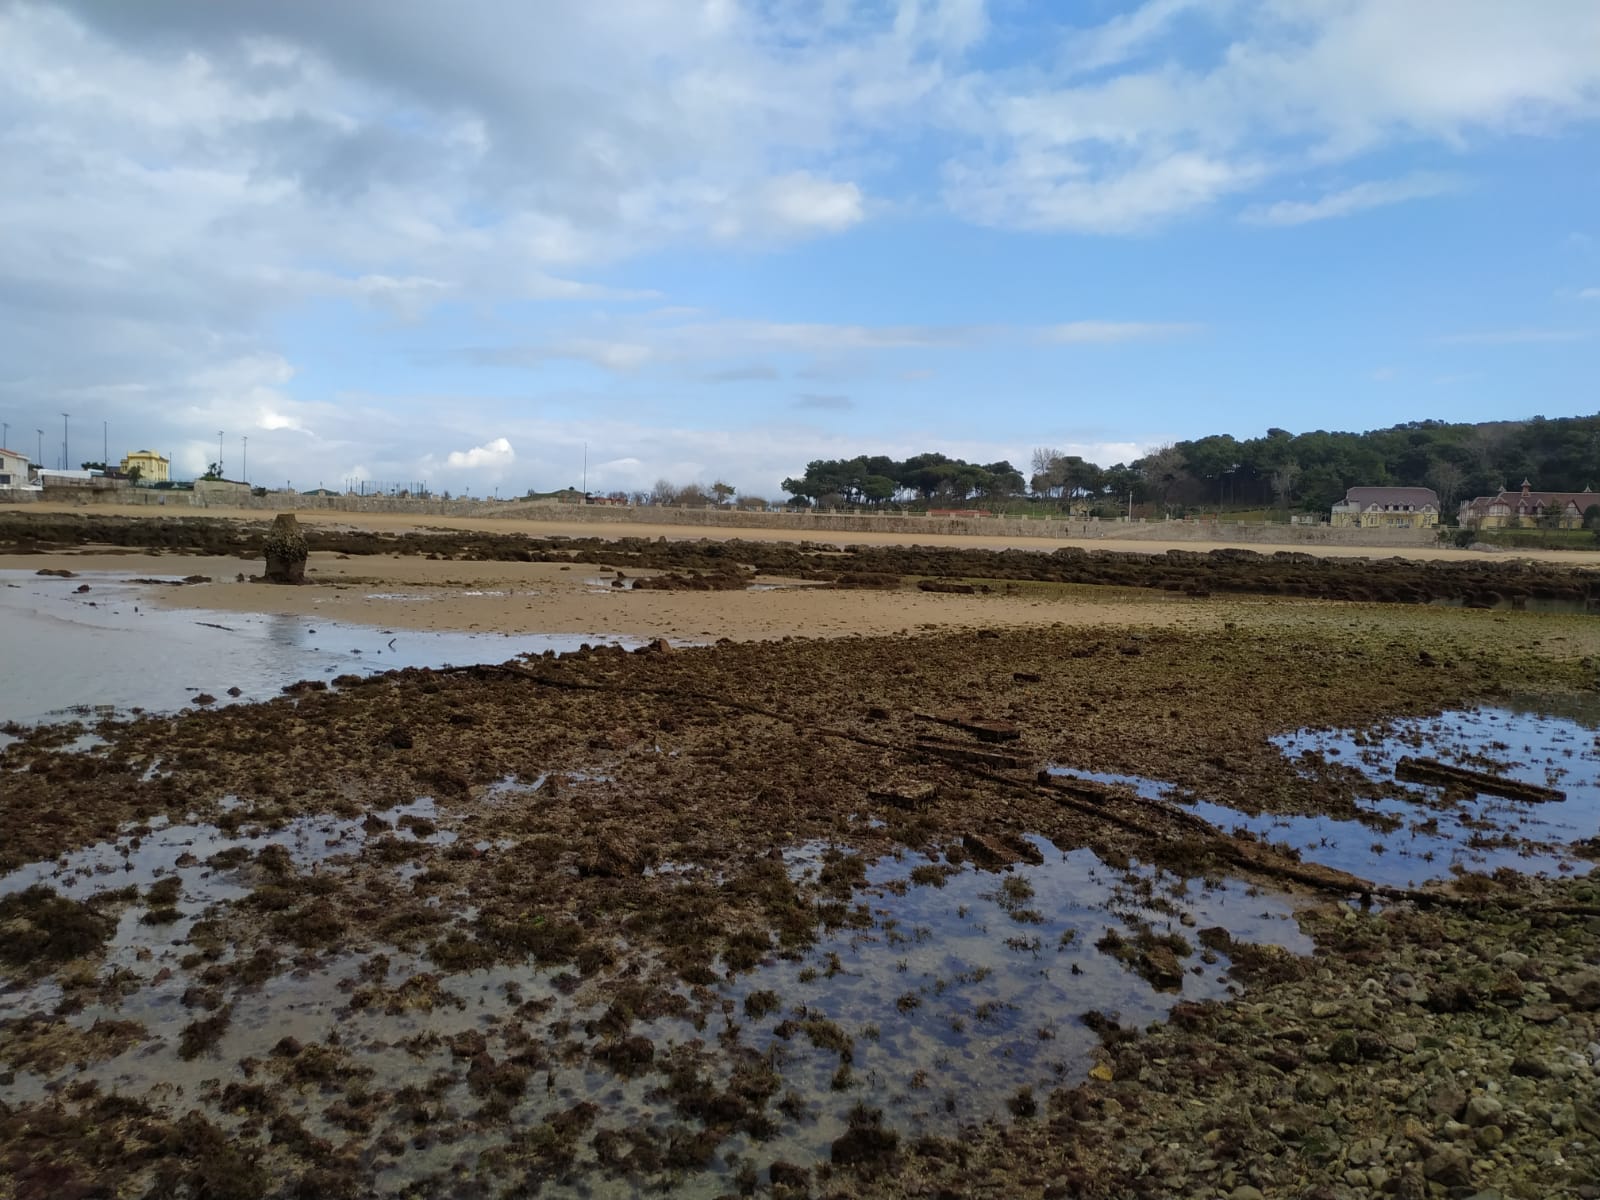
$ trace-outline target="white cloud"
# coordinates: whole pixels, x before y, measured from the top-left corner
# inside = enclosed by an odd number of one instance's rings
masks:
[[[1420,173],[1394,180],[1366,182],[1324,195],[1313,201],[1282,201],[1245,210],[1242,218],[1252,223],[1287,226],[1340,217],[1418,199],[1442,195],[1461,190],[1461,181],[1449,176]]]
[[[1200,327],[1194,324],[1097,321],[1077,321],[1049,327],[1042,332],[1042,339],[1047,342],[1070,345],[1081,344],[1114,343],[1138,340],[1162,339],[1194,332]]]
[[[946,199],[957,212],[979,223],[1036,230],[1125,235],[1146,230],[1180,213],[1206,207],[1227,196],[1253,187],[1266,173],[1258,164],[1188,151],[1151,156],[1114,170],[1090,166],[1090,161],[1058,149],[1023,148],[999,163],[953,162],[946,170]]]
[[[92,412],[132,438],[180,448],[202,470],[223,428],[228,456],[248,430],[253,473],[464,483],[476,468],[541,478],[566,467],[534,439],[557,428],[506,420],[543,404],[543,378],[518,376],[519,394],[493,397],[454,376],[425,399],[400,394],[384,364],[411,358],[428,366],[593,364],[620,377],[584,399],[586,421],[625,394],[629,375],[722,378],[914,378],[961,350],[1123,342],[1180,335],[1196,326],[1136,321],[986,323],[985,297],[943,324],[829,318],[820,310],[640,311],[656,280],[624,278],[623,265],[660,252],[743,254],[857,230],[934,204],[997,228],[1137,235],[1192,214],[1243,207],[1283,224],[1392,202],[1419,177],[1373,181],[1370,163],[1398,152],[1463,158],[1492,137],[1553,133],[1600,116],[1600,6],[1577,0],[1151,0],[1055,41],[1015,22],[1024,7],[970,0],[819,0],[807,6],[658,0],[546,5],[388,0],[376,25],[357,4],[0,2],[0,402],[8,412]],[[675,434],[640,427],[626,437],[645,476],[682,464],[739,462],[759,480],[773,434]],[[295,374],[296,337],[331,310],[330,336],[362,338]],[[1581,340],[1582,330],[1457,334],[1458,344]],[[388,394],[340,393],[337,370],[367,368],[388,378]],[[769,451],[792,473],[791,451],[882,447],[813,439]],[[501,439],[524,450],[504,462],[482,456]],[[1283,198],[1291,178],[1314,199]]]
[[[1584,300],[1600,300],[1600,287],[1591,287],[1582,289],[1578,293],[1578,298]]]
[[[1284,175],[1346,164],[1393,146],[1433,143],[1458,151],[1488,137],[1553,130],[1600,114],[1600,6],[1559,0],[1508,6],[1499,0],[1244,0],[1226,5],[1154,0],[1067,40],[1067,69],[1090,70],[1123,62],[1137,52],[1145,64],[1113,74],[1066,81],[1033,73],[970,76],[955,118],[984,151],[946,173],[950,205],[983,223],[1032,229],[1127,233],[1190,213]],[[1170,39],[1181,20],[1210,22],[1214,56],[1198,58],[1191,38],[1181,47]]]
[[[782,230],[840,232],[861,222],[865,216],[862,192],[856,184],[820,179],[803,170],[770,181],[762,191],[762,206]]]
[[[517,457],[509,440],[503,436],[465,451],[453,451],[448,454],[445,464],[449,468],[474,471],[486,469],[499,473],[512,464]]]

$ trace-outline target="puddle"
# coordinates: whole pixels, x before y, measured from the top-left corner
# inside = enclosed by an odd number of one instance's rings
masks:
[[[1226,831],[1243,830],[1261,839],[1295,848],[1303,860],[1339,869],[1384,885],[1411,888],[1458,871],[1491,872],[1504,866],[1527,874],[1586,874],[1594,864],[1567,853],[1571,843],[1600,835],[1600,702],[1592,697],[1527,697],[1496,707],[1452,711],[1436,717],[1396,721],[1364,730],[1303,730],[1273,740],[1290,760],[1310,754],[1357,769],[1374,782],[1373,794],[1358,799],[1366,820],[1270,814],[1248,815],[1230,807],[1206,801],[1191,802],[1170,785],[1146,778],[1054,768],[1052,772],[1130,787],[1143,798],[1174,800]],[[1567,792],[1563,801],[1525,802],[1484,795],[1446,801],[1441,788],[1395,781],[1394,766],[1405,756],[1429,758]]]
[[[104,890],[135,886],[143,890],[165,875],[179,875],[184,881],[184,902],[197,909],[213,903],[238,899],[248,890],[229,882],[230,872],[211,870],[206,861],[226,851],[243,849],[252,857],[268,844],[283,845],[297,871],[311,870],[335,856],[359,853],[368,835],[362,819],[317,815],[292,819],[281,826],[252,830],[246,821],[243,833],[230,834],[211,824],[168,823],[162,816],[112,842],[104,842],[66,854],[55,860],[25,866],[0,877],[0,897],[41,883],[72,899],[82,900]],[[393,828],[389,835],[425,844],[446,845],[456,840],[455,832],[438,830],[419,838],[406,818],[435,823],[438,815],[433,799],[425,798],[375,814]],[[237,807],[224,802],[224,810]]]
[[[501,662],[519,655],[571,651],[585,643],[618,642],[632,647],[641,641],[600,636],[396,631],[298,616],[152,608],[145,588],[116,573],[84,572],[71,579],[39,577],[27,571],[3,570],[0,581],[21,586],[0,588],[0,652],[11,675],[28,679],[28,687],[0,689],[0,721],[34,722],[142,707],[152,711],[174,711],[204,692],[217,704],[268,699],[297,680],[346,674],[371,674],[400,668]]]
[[[248,984],[228,975],[211,1001],[196,1000],[208,968],[185,942],[196,919],[220,919],[246,893],[241,871],[206,863],[218,851],[283,844],[300,872],[349,870],[365,835],[356,821],[319,818],[232,836],[198,825],[169,825],[4,876],[0,894],[42,881],[75,898],[177,875],[183,882],[179,920],[152,928],[143,897],[125,909],[87,1005],[68,1007],[55,979],[0,994],[0,1018],[58,1013],[74,1031],[123,1020],[143,1026],[133,1043],[102,1060],[12,1073],[4,1091],[8,1104],[38,1101],[84,1081],[144,1100],[177,1117],[195,1108],[247,1140],[265,1134],[247,1115],[250,1090],[265,1087],[312,1133],[362,1151],[377,1195],[412,1195],[430,1174],[471,1170],[585,1103],[596,1107],[573,1160],[572,1194],[607,1194],[619,1144],[637,1135],[659,1147],[701,1127],[674,1104],[689,1078],[723,1090],[740,1070],[776,1080],[740,1131],[720,1141],[707,1167],[620,1173],[633,1185],[703,1197],[727,1193],[732,1175],[777,1160],[824,1163],[857,1104],[883,1109],[885,1123],[905,1138],[998,1117],[1028,1087],[1041,1105],[1051,1087],[1080,1080],[1105,1056],[1088,1012],[1132,1030],[1162,1018],[1178,1000],[1229,996],[1228,959],[1203,948],[1200,930],[1220,924],[1236,938],[1310,951],[1285,902],[1235,883],[1187,881],[1138,866],[1114,870],[1085,849],[1064,853],[1039,838],[1029,842],[1043,861],[991,873],[914,857],[880,859],[839,912],[863,914],[829,930],[797,960],[775,959],[705,989],[693,989],[661,973],[651,954],[636,953],[620,978],[587,980],[521,963],[447,974],[417,955],[370,943],[321,959],[304,957]],[[603,1065],[600,1021],[624,980],[648,980],[658,995],[681,1001],[674,1015],[633,1022],[626,1034],[650,1039],[653,1056],[637,1071]],[[1180,947],[1181,973],[1160,992],[1114,953],[1141,933]],[[213,1045],[185,1059],[179,1051],[186,1028],[220,1010],[228,1015]],[[800,880],[842,857],[831,846],[793,847],[788,870]],[[498,1100],[482,1088],[484,1066],[517,1073]],[[382,814],[390,821],[438,816],[427,800]],[[441,846],[453,835],[441,827],[426,839]]]
[[[1002,1115],[1021,1088],[1030,1088],[1040,1101],[1055,1087],[1082,1080],[1098,1058],[1100,1036],[1081,1019],[1093,1010],[1135,1031],[1163,1018],[1176,1001],[1225,998],[1238,990],[1227,978],[1228,959],[1201,948],[1198,931],[1221,925],[1238,941],[1277,945],[1300,955],[1313,950],[1285,901],[1235,882],[1187,880],[1140,866],[1118,871],[1084,848],[1064,853],[1043,839],[1029,838],[1044,862],[1016,864],[999,873],[964,867],[935,884],[930,859],[884,860],[868,869],[868,886],[854,898],[871,913],[865,928],[842,928],[824,937],[798,962],[778,961],[720,989],[748,1016],[752,996],[771,995],[779,1007],[746,1027],[745,1040],[784,1059],[785,1086],[800,1091],[808,1119],[785,1128],[762,1154],[826,1159],[831,1141],[846,1131],[850,1110],[859,1103],[884,1110],[885,1123],[905,1135],[955,1132],[967,1124]],[[1141,931],[1186,942],[1181,984],[1160,992],[1106,948],[1108,933],[1132,943]],[[792,874],[816,872],[820,848],[808,845],[784,855]],[[848,1040],[848,1074],[840,1079],[841,1055],[832,1045]]]

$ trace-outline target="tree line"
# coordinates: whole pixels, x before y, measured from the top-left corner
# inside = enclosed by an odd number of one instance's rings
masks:
[[[984,464],[973,464],[932,451],[899,461],[885,456],[861,456],[848,460],[814,460],[801,477],[784,479],[781,486],[796,501],[834,506],[834,502],[855,505],[877,506],[910,497],[929,503],[939,499],[966,500],[972,498],[1001,499],[1022,493],[1026,485],[1022,473],[1006,461]]]
[[[1354,486],[1426,486],[1438,492],[1444,512],[1453,512],[1461,500],[1518,486],[1525,477],[1540,491],[1578,491],[1600,484],[1600,414],[1582,417],[1476,423],[1412,422],[1367,432],[1294,432],[1270,427],[1263,436],[1241,439],[1224,433],[1166,445],[1133,462],[1102,466],[1048,446],[1033,450],[1028,477],[1007,461],[978,465],[931,452],[898,461],[881,455],[809,462],[804,475],[782,481],[792,503],[823,506],[1003,502],[1020,498],[1063,508],[1111,515],[1131,504],[1155,506],[1167,512],[1262,507],[1325,511]]]

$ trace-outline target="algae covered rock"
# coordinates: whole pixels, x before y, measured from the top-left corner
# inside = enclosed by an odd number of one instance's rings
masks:
[[[296,584],[303,582],[305,566],[308,555],[308,546],[293,513],[281,513],[275,519],[264,546],[265,564],[265,579],[270,582]]]

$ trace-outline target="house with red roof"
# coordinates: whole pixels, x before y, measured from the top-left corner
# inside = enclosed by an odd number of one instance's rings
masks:
[[[1519,491],[1502,490],[1494,496],[1483,496],[1461,503],[1458,522],[1465,528],[1507,528],[1554,527],[1568,529],[1581,528],[1588,509],[1600,505],[1600,494],[1586,487],[1583,492],[1550,492],[1533,490],[1530,482],[1525,479]]]

